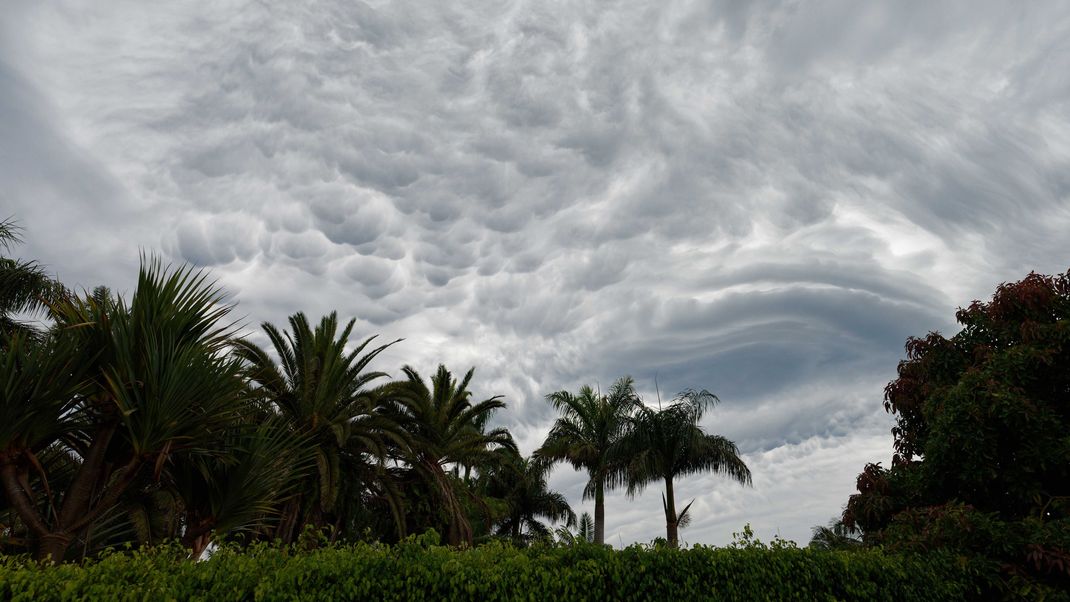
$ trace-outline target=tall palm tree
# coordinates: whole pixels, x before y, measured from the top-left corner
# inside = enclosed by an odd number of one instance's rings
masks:
[[[345,519],[334,512],[343,480],[343,465],[348,460],[364,461],[364,454],[381,460],[385,455],[385,446],[388,439],[399,440],[403,435],[397,424],[385,415],[377,389],[368,386],[387,375],[383,372],[366,370],[373,359],[400,339],[366,350],[377,336],[369,337],[351,350],[346,350],[355,322],[351,319],[340,331],[337,313],[331,312],[313,329],[303,312],[289,317],[292,332],[281,332],[268,322],[261,325],[282,365],[278,367],[265,350],[245,339],[234,342],[235,353],[245,364],[245,374],[264,403],[296,432],[309,438],[316,467],[315,474],[308,480],[299,500],[293,502],[278,533],[284,541],[292,541],[306,524],[322,527],[333,524],[336,533]]]
[[[584,385],[576,396],[564,390],[549,394],[547,398],[561,414],[554,424],[543,445],[534,454],[543,462],[567,461],[576,469],[586,469],[589,476],[582,498],[595,500],[595,544],[604,544],[605,515],[604,492],[624,483],[624,465],[620,456],[614,455],[614,448],[628,425],[628,418],[640,405],[631,377],[622,377],[615,382],[607,395],[601,395],[589,386]]]
[[[18,331],[33,333],[34,331],[29,325],[15,317],[21,313],[35,313],[44,310],[47,304],[61,297],[64,290],[62,286],[47,275],[38,263],[0,256],[0,334]],[[22,241],[18,225],[11,219],[0,220],[0,250],[7,251]]]
[[[407,365],[403,369],[407,379],[387,387],[387,397],[393,402],[395,419],[408,431],[409,443],[400,449],[401,459],[412,468],[437,502],[448,533],[448,540],[451,545],[472,544],[473,531],[461,499],[462,495],[475,496],[451,470],[463,466],[478,466],[490,463],[496,450],[502,448],[516,451],[516,444],[505,428],[484,429],[488,415],[506,406],[500,395],[472,403],[472,393],[468,388],[474,373],[473,367],[459,380],[455,379],[444,365],[440,365],[428,385],[414,368]]]
[[[484,490],[487,495],[505,501],[506,512],[497,522],[496,535],[509,537],[516,543],[527,543],[536,539],[549,539],[553,532],[539,518],[545,518],[553,522],[563,521],[568,528],[576,523],[576,517],[564,496],[549,489],[546,478],[549,466],[545,463],[524,457],[510,449],[501,453],[501,460],[496,468],[484,475]]]
[[[680,514],[676,511],[674,481],[676,477],[705,472],[723,474],[745,485],[751,483],[751,473],[741,458],[735,443],[721,436],[707,434],[698,424],[707,409],[716,404],[719,399],[707,391],[685,390],[667,406],[656,410],[645,406],[638,409],[630,421],[632,426],[618,444],[615,453],[630,459],[627,472],[628,496],[634,496],[650,483],[663,480],[665,487],[663,499],[668,544],[674,547],[678,545],[678,529],[682,520],[686,520],[690,504]]]

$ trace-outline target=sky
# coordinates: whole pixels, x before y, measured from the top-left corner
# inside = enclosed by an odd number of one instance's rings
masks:
[[[20,255],[38,260],[71,287],[132,289],[142,251],[207,268],[231,296],[252,337],[262,320],[281,325],[294,311],[356,318],[358,335],[406,339],[383,354],[375,366],[397,376],[406,363],[428,376],[440,362],[459,373],[474,365],[477,396],[505,395],[509,408],[497,416],[527,454],[538,446],[555,417],[544,395],[631,375],[648,403],[690,387],[709,389],[722,400],[702,426],[737,443],[754,476],[749,488],[715,475],[687,476],[674,486],[681,505],[695,499],[683,542],[723,545],[748,522],[758,537],[809,541],[810,529],[838,516],[866,462],[890,463],[892,418],[882,410],[883,386],[894,377],[907,336],[956,332],[954,310],[1029,272],[1064,273],[1070,259],[1070,2],[694,1],[194,1],[187,2],[7,0],[0,22],[0,217],[14,217],[25,230]],[[607,542],[619,546],[665,536],[659,485],[630,500],[619,490],[607,496]],[[586,476],[562,465],[550,478],[578,512],[594,510],[579,498]]]

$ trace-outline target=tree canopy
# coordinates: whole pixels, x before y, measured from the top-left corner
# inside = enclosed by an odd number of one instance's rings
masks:
[[[1053,570],[1070,579],[1070,418],[1070,272],[1053,277],[1032,273],[1021,281],[1000,285],[989,302],[975,301],[956,313],[962,330],[948,339],[936,332],[906,342],[907,358],[898,365],[898,376],[885,389],[885,409],[897,416],[893,431],[895,454],[891,468],[869,464],[858,478],[858,492],[850,498],[843,516],[844,524],[862,529],[867,542],[910,548],[955,547],[984,553],[1022,571],[1045,576]]]

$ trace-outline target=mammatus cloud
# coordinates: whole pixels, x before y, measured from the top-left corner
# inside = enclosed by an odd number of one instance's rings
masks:
[[[553,417],[544,394],[633,374],[648,400],[689,387],[708,387],[723,399],[707,426],[739,442],[756,477],[749,491],[709,476],[685,479],[680,494],[697,498],[688,541],[723,543],[748,520],[760,535],[807,539],[810,527],[838,513],[862,464],[890,456],[889,420],[878,403],[907,336],[954,328],[952,310],[1029,271],[1065,271],[1070,210],[1070,9],[1058,2],[865,5],[851,2],[513,2],[509,3],[321,2],[314,6],[236,1],[171,4],[14,1],[0,27],[0,205],[27,228],[26,255],[42,259],[68,283],[130,288],[140,249],[211,268],[250,322],[281,322],[295,310],[357,317],[361,333],[407,338],[381,358],[381,369],[476,366],[479,389],[508,395],[511,410],[499,416],[529,452],[541,441]],[[634,503],[611,497],[608,529],[626,543],[661,534],[657,491],[651,490]],[[553,481],[577,503],[581,476],[561,468]]]

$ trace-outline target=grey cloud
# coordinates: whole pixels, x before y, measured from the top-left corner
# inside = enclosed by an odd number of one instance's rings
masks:
[[[404,278],[400,273],[402,268],[396,262],[374,256],[366,256],[356,255],[346,260],[343,270],[346,277],[360,286],[360,291],[371,299],[379,299],[387,295],[398,291],[402,287]]]
[[[27,226],[25,255],[40,258],[69,282],[130,287],[139,249],[163,249],[172,259],[210,266],[252,322],[281,322],[295,310],[357,317],[360,330],[408,339],[389,360],[424,367],[478,365],[479,387],[508,396],[510,408],[495,419],[511,427],[530,452],[554,418],[544,394],[632,373],[650,399],[655,374],[663,392],[706,386],[724,399],[709,426],[739,439],[755,469],[756,488],[745,491],[704,476],[681,483],[703,514],[684,539],[723,542],[748,519],[769,534],[778,525],[798,536],[837,513],[856,470],[890,447],[879,397],[909,336],[951,329],[954,308],[1030,271],[1065,271],[1070,208],[1069,10],[1058,2],[865,5],[840,1],[511,3],[322,2],[314,8],[280,2],[158,6],[99,4],[82,7],[13,0],[0,24],[0,204]],[[656,494],[611,501],[611,531],[627,541],[660,535]],[[577,503],[582,475],[557,471],[553,481]],[[784,504],[788,482],[807,503]]]
[[[257,240],[259,232],[259,223],[243,215],[217,216],[206,222],[195,219],[186,220],[178,226],[176,233],[177,253],[186,261],[194,265],[205,266],[224,265],[236,260],[249,261],[259,252]]]
[[[375,242],[363,243],[354,247],[355,250],[362,255],[375,255],[386,259],[397,260],[404,258],[407,252],[403,244],[397,238],[379,238]]]

